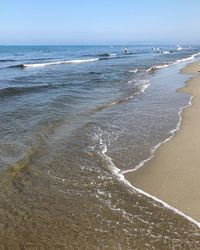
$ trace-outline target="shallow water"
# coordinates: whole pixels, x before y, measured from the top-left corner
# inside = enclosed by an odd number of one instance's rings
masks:
[[[178,73],[185,63],[181,62],[157,71],[154,66],[174,63],[184,58],[189,58],[200,50],[200,48],[186,48],[179,52],[174,45],[161,48],[162,51],[170,50],[169,54],[157,53],[147,46],[129,46],[130,55],[123,54],[123,47],[118,46],[112,47],[108,46],[76,47],[0,47],[0,122],[1,132],[0,155],[1,181],[0,202],[0,244],[2,249],[196,249],[200,249],[200,232],[196,225],[164,207],[160,204],[128,187],[122,182],[117,174],[118,168],[122,171],[132,169],[150,156],[153,148],[171,135],[171,131],[177,126],[180,118],[178,114],[180,108],[188,104],[190,95],[177,93],[176,89],[182,86],[188,77]]]

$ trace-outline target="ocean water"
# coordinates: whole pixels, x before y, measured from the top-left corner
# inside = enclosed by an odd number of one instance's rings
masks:
[[[171,137],[179,126],[182,108],[190,104],[191,96],[175,91],[184,85],[189,76],[178,73],[186,64],[199,58],[200,46],[175,46],[128,46],[128,53],[124,53],[124,46],[0,46],[0,193],[0,249],[200,249],[200,230],[193,222],[169,209],[162,204],[139,192],[129,185],[123,177],[124,173],[142,166],[143,162],[151,157],[155,150],[162,142]]]

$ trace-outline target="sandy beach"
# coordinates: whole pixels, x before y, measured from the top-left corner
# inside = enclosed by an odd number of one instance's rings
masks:
[[[164,144],[156,151],[155,156],[142,167],[134,172],[127,173],[126,178],[130,181],[132,185],[166,202],[170,205],[181,211],[200,222],[200,155],[200,87],[200,62],[194,62],[183,69],[182,73],[187,74],[191,74],[191,79],[187,82],[185,87],[178,90],[180,92],[190,93],[193,96],[192,105],[183,110],[181,127],[172,139]]]

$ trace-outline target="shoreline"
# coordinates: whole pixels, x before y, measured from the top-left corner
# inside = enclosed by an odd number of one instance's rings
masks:
[[[151,196],[155,197],[172,207],[177,209],[198,222],[200,221],[200,210],[199,212],[200,200],[198,190],[200,190],[200,186],[198,178],[200,175],[200,159],[198,159],[198,153],[200,150],[200,133],[197,131],[200,126],[200,118],[198,110],[200,106],[200,61],[199,61],[188,64],[185,68],[180,71],[184,74],[191,74],[191,78],[186,82],[185,86],[177,90],[177,92],[187,93],[191,95],[192,105],[189,102],[188,106],[184,107],[180,110],[180,124],[177,124],[177,128],[173,131],[171,136],[159,145],[156,149],[152,157],[143,162],[143,164],[136,170],[131,170],[124,173],[125,177],[135,188],[143,191]]]

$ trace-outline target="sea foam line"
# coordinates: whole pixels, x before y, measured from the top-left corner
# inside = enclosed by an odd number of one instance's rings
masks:
[[[147,72],[151,72],[152,71],[157,70],[171,66],[182,62],[193,60],[197,57],[196,56],[200,55],[200,52],[196,53],[188,57],[181,59],[179,59],[174,62],[169,62],[168,64],[164,64],[153,66],[146,70]]]
[[[143,69],[138,69],[140,68],[132,69],[128,70],[129,73],[134,73],[143,72],[145,71],[150,73],[163,68],[166,68],[173,65],[183,62],[193,60],[197,57],[196,56],[200,55],[200,52],[196,53],[188,57],[181,59],[177,59],[176,61],[167,63],[168,64],[162,64],[149,67],[151,68]]]
[[[174,64],[175,64],[186,61],[194,60],[196,57],[196,56],[200,55],[200,52],[196,53],[186,58],[176,60]]]
[[[170,64],[164,64],[150,67],[150,68],[145,71],[150,72],[155,70],[159,70],[159,69],[168,67],[172,64],[168,63]]]
[[[195,220],[191,217],[187,215],[179,210],[173,207],[164,201],[140,189],[133,186],[125,177],[122,171],[113,163],[111,158],[110,157],[106,155],[107,149],[107,145],[103,143],[103,141],[100,133],[100,145],[102,146],[102,150],[101,153],[106,161],[107,162],[108,170],[122,183],[127,187],[129,188],[129,191],[133,191],[135,193],[139,193],[161,204],[166,208],[183,217],[187,220],[194,224],[199,228],[200,228],[200,222],[199,222]]]
[[[176,132],[180,129],[182,121],[182,114],[184,110],[192,105],[193,96],[191,96],[189,101],[188,105],[184,106],[180,108],[178,113],[179,119],[178,123],[175,129],[172,129],[170,132],[171,135],[162,142],[158,143],[151,151],[151,153],[150,157],[144,160],[137,165],[136,166],[135,168],[127,170],[122,171],[123,173],[124,174],[137,171],[140,168],[144,166],[146,162],[150,161],[154,156],[158,148],[162,145],[169,141],[173,138],[174,138]]]

